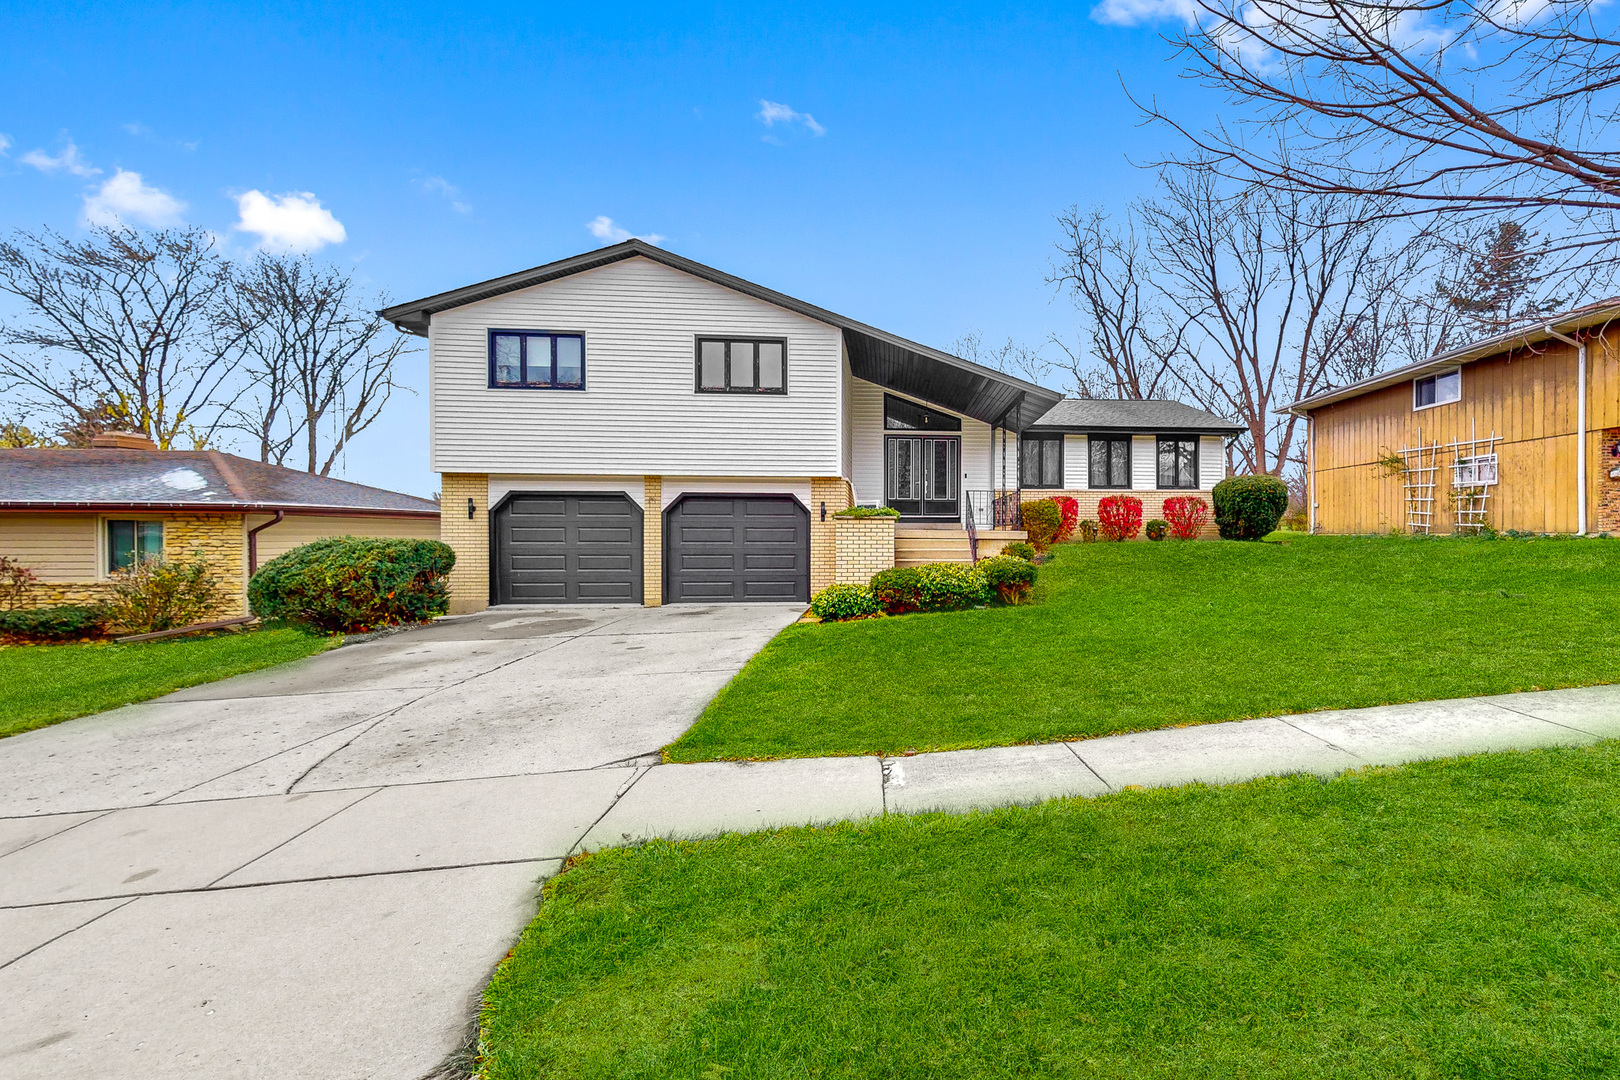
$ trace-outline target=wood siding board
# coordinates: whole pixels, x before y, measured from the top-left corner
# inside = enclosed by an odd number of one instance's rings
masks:
[[[17,560],[33,571],[43,583],[68,583],[94,581],[99,577],[98,553],[99,547],[98,533],[101,515],[93,514],[31,514],[0,514],[0,554]]]

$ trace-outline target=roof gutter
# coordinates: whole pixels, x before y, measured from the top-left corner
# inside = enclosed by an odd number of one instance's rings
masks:
[[[257,537],[260,532],[281,523],[285,517],[285,511],[278,509],[271,520],[265,522],[249,530],[247,534],[248,548],[248,571],[250,579],[258,570],[257,546]]]
[[[1548,323],[1543,328],[1549,336],[1577,348],[1577,459],[1576,466],[1578,535],[1585,535],[1588,530],[1587,479],[1587,344],[1556,330]]]
[[[281,512],[314,516],[361,516],[413,518],[426,519],[439,517],[440,510],[412,510],[359,507],[307,506],[292,504],[226,503],[136,502],[115,502],[20,500],[16,501],[0,501],[0,512],[53,513],[76,512],[117,512],[274,513]]]

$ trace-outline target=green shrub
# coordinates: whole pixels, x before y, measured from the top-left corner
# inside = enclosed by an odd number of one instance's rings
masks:
[[[823,620],[839,620],[879,614],[881,610],[870,587],[856,584],[834,584],[823,589],[812,598],[810,606],[811,613]]]
[[[0,632],[22,638],[43,641],[75,640],[81,638],[98,636],[104,632],[107,621],[105,609],[95,606],[64,605],[60,606],[34,609],[0,610]]]
[[[989,588],[984,576],[976,567],[959,563],[932,563],[917,568],[921,609],[929,611],[958,610],[982,604],[989,597]]]
[[[1078,533],[1083,543],[1092,543],[1097,540],[1099,533],[1099,527],[1098,522],[1092,519],[1087,519],[1080,522],[1078,526]]]
[[[1062,509],[1054,499],[1044,499],[1023,503],[1021,510],[1023,526],[1031,542],[1037,551],[1045,551],[1055,542],[1062,526]]]
[[[133,633],[148,633],[183,627],[202,621],[220,606],[223,590],[210,564],[200,551],[191,557],[176,559],[149,558],[110,575],[110,598],[105,609],[109,624]]]
[[[343,537],[318,540],[294,549],[270,561],[255,574],[248,588],[252,611],[263,618],[281,618],[329,631],[347,632],[400,623],[427,621],[448,609],[448,574],[456,561],[453,550],[440,541]]]
[[[1034,547],[1029,543],[1022,541],[1018,541],[1005,546],[1001,553],[1003,555],[1018,558],[1032,563],[1036,555]]]
[[[1166,521],[1159,519],[1153,519],[1146,523],[1145,530],[1147,538],[1151,541],[1161,541],[1166,537],[1169,527]]]
[[[861,507],[857,506],[834,512],[833,516],[838,517],[856,519],[883,518],[893,518],[897,519],[901,516],[899,511],[891,507]]]
[[[1036,567],[1024,558],[1006,554],[980,561],[976,566],[1000,601],[1010,605],[1022,604],[1028,598],[1037,575]]]
[[[896,615],[917,611],[955,610],[980,604],[987,598],[989,589],[984,577],[976,568],[957,563],[936,563],[918,567],[898,568],[882,571],[872,578],[870,588],[876,601],[887,614]]]
[[[1275,530],[1288,505],[1289,496],[1287,486],[1280,478],[1268,475],[1229,477],[1219,482],[1212,492],[1217,527],[1222,538],[1232,540],[1258,540]]]

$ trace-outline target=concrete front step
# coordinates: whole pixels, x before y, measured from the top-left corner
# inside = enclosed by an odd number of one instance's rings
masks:
[[[972,563],[972,547],[967,531],[963,528],[933,523],[917,524],[897,525],[895,539],[895,564],[900,567],[915,566],[941,562]],[[980,530],[978,534],[980,557],[997,554],[1009,543],[1025,540],[1028,534],[1021,530]]]

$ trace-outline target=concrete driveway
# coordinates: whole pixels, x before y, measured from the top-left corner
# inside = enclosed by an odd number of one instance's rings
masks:
[[[449,621],[0,741],[0,1076],[19,1078],[226,1076],[419,1078],[438,1068],[464,1040],[482,982],[533,914],[537,882],[548,876],[747,659],[802,611],[802,604],[709,607],[505,609]]]

